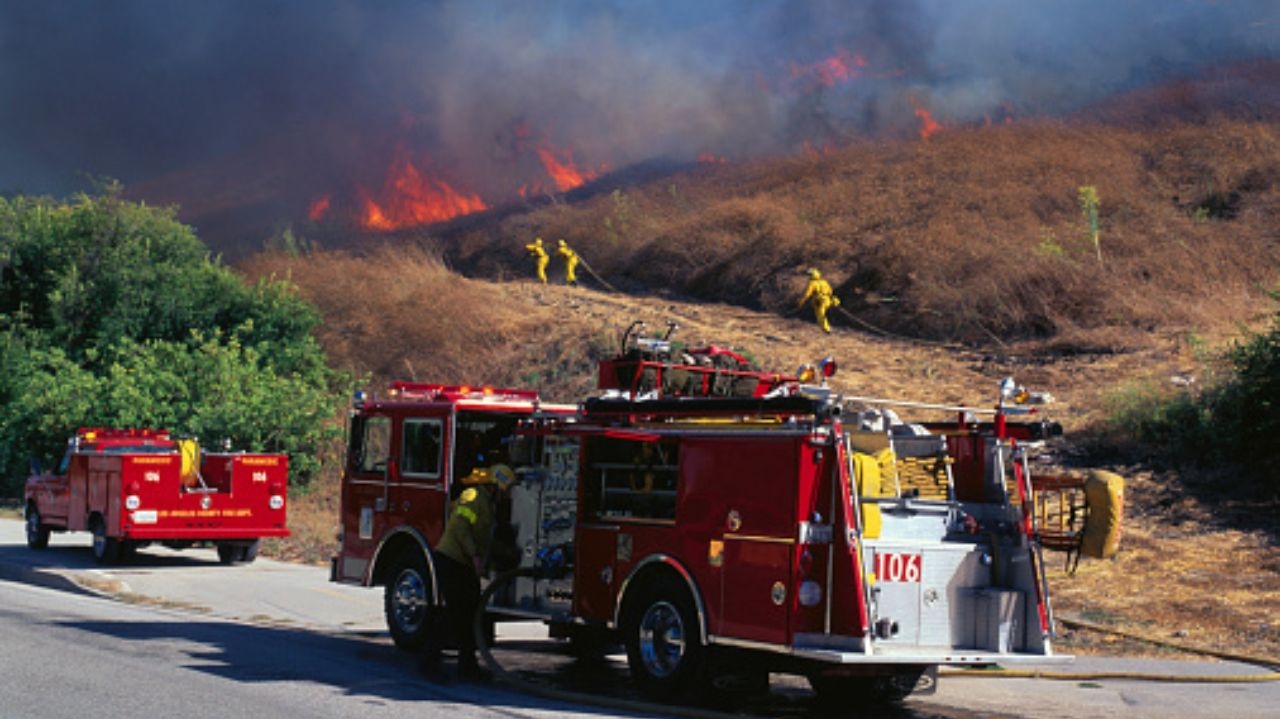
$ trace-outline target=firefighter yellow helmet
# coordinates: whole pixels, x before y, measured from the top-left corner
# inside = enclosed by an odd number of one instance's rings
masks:
[[[558,240],[558,245],[562,247],[566,246],[567,242],[563,239]]]
[[[504,490],[510,487],[516,480],[515,472],[508,466],[504,464],[497,464],[487,468],[474,468],[471,473],[462,479],[464,485],[476,485],[493,484]]]
[[[813,279],[820,279],[821,275],[818,269],[814,268],[810,268],[808,272],[809,276]]]

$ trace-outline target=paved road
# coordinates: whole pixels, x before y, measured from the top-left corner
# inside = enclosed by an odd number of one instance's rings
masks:
[[[91,717],[182,717],[186,719],[229,719],[241,717],[267,717],[283,719],[369,719],[412,716],[469,719],[588,719],[601,715],[593,709],[545,700],[497,686],[431,684],[415,677],[412,660],[386,643],[375,643],[356,637],[191,616],[190,611],[135,605],[0,580],[0,717],[7,719],[65,719]]]
[[[49,549],[37,552],[25,548],[22,522],[0,519],[0,578],[92,595],[109,596],[148,606],[135,608],[202,620],[230,620],[253,627],[242,630],[257,641],[275,641],[276,631],[291,637],[314,636],[316,641],[331,641],[354,655],[396,665],[398,681],[418,682],[412,674],[412,662],[390,647],[383,625],[380,591],[328,583],[326,569],[260,559],[251,566],[221,566],[212,550],[173,551],[149,547],[128,565],[103,569],[92,562],[87,534],[54,535]],[[893,717],[1007,716],[1034,719],[1102,719],[1112,717],[1271,719],[1280,703],[1280,683],[1228,684],[1164,683],[1123,680],[1079,680],[943,678],[937,694],[911,699]],[[1073,665],[1044,667],[1050,671],[1155,673],[1176,676],[1259,673],[1259,668],[1229,663],[1078,658]],[[535,653],[503,652],[524,674],[553,673],[578,688],[625,683],[625,672],[616,664],[599,675],[577,678],[565,674],[567,665]],[[775,704],[756,708],[758,716],[792,716],[808,713],[803,681],[775,681]],[[536,649],[542,634],[536,625],[499,625],[499,646]],[[224,658],[228,663],[253,654],[247,649]],[[165,625],[182,622],[168,618]]]

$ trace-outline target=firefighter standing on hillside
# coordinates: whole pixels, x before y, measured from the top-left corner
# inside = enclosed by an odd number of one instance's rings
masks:
[[[546,269],[549,261],[549,257],[543,247],[542,239],[539,236],[534,242],[526,245],[526,249],[536,259],[536,268],[538,280],[543,284],[547,284]]]
[[[565,280],[567,285],[576,285],[577,281],[576,276],[576,267],[580,260],[576,252],[569,247],[564,239],[560,239],[558,243],[557,254],[564,258],[566,275]]]
[[[442,611],[433,612],[433,629],[429,634],[419,669],[429,678],[442,679],[446,677],[440,664],[444,640],[454,631],[458,652],[458,675],[460,679],[486,681],[490,675],[478,665],[473,624],[481,592],[480,579],[486,572],[493,541],[499,495],[515,483],[516,475],[507,464],[497,463],[487,468],[477,468],[461,480],[465,488],[454,503],[443,534],[433,553],[434,561],[445,605]]]
[[[830,308],[840,306],[840,301],[834,294],[830,285],[816,268],[811,268],[808,272],[810,278],[805,291],[797,306],[802,308],[807,302],[811,304],[818,324],[825,332],[830,333],[831,329],[827,316],[827,312]]]

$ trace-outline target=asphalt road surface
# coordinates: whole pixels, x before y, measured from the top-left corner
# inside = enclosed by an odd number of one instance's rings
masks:
[[[261,560],[247,566],[223,567],[212,550],[172,551],[150,547],[126,565],[103,569],[92,562],[87,534],[55,535],[49,549],[37,552],[25,548],[21,521],[0,520],[0,707],[0,719],[132,715],[203,717],[374,717],[384,715],[487,717],[670,716],[678,709],[657,707],[634,714],[584,700],[561,701],[502,685],[433,684],[417,676],[413,658],[394,649],[382,628],[381,591],[329,584],[326,569]],[[919,719],[971,717],[1045,719],[1160,717],[1270,719],[1280,704],[1280,683],[1222,684],[1076,679],[943,678],[936,694],[908,699],[901,707],[875,710],[853,706],[843,716]],[[522,680],[553,692],[573,692],[608,701],[637,701],[619,656],[588,663],[575,661],[536,624],[500,624],[496,657]],[[1072,665],[1045,668],[1069,672],[1118,671],[1190,676],[1260,673],[1262,668],[1219,662],[1183,662],[1080,658]],[[748,717],[821,717],[803,680],[775,676],[769,696],[720,711]]]

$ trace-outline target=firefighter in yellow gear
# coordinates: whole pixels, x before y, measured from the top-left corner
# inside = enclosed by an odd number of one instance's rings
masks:
[[[536,259],[536,269],[538,280],[543,284],[547,284],[546,269],[549,262],[549,257],[543,246],[542,239],[539,237],[532,243],[525,245],[526,249]]]
[[[811,304],[818,324],[825,332],[830,333],[831,329],[827,316],[828,309],[840,306],[840,301],[835,295],[830,285],[816,268],[811,268],[808,273],[810,278],[805,291],[797,307],[802,307],[807,303]]]
[[[569,247],[564,239],[560,239],[558,243],[557,254],[565,260],[565,280],[568,285],[576,285],[576,267],[580,260],[576,252]]]
[[[452,632],[458,649],[458,676],[463,679],[486,680],[488,675],[479,667],[472,628],[481,593],[480,578],[486,574],[492,548],[499,495],[507,490],[516,480],[515,472],[505,464],[498,463],[486,468],[477,468],[461,480],[465,487],[454,503],[441,538],[433,552],[434,563],[444,601],[443,611],[434,612],[433,630],[429,634],[419,669],[430,678],[442,675],[440,660],[445,641]]]

